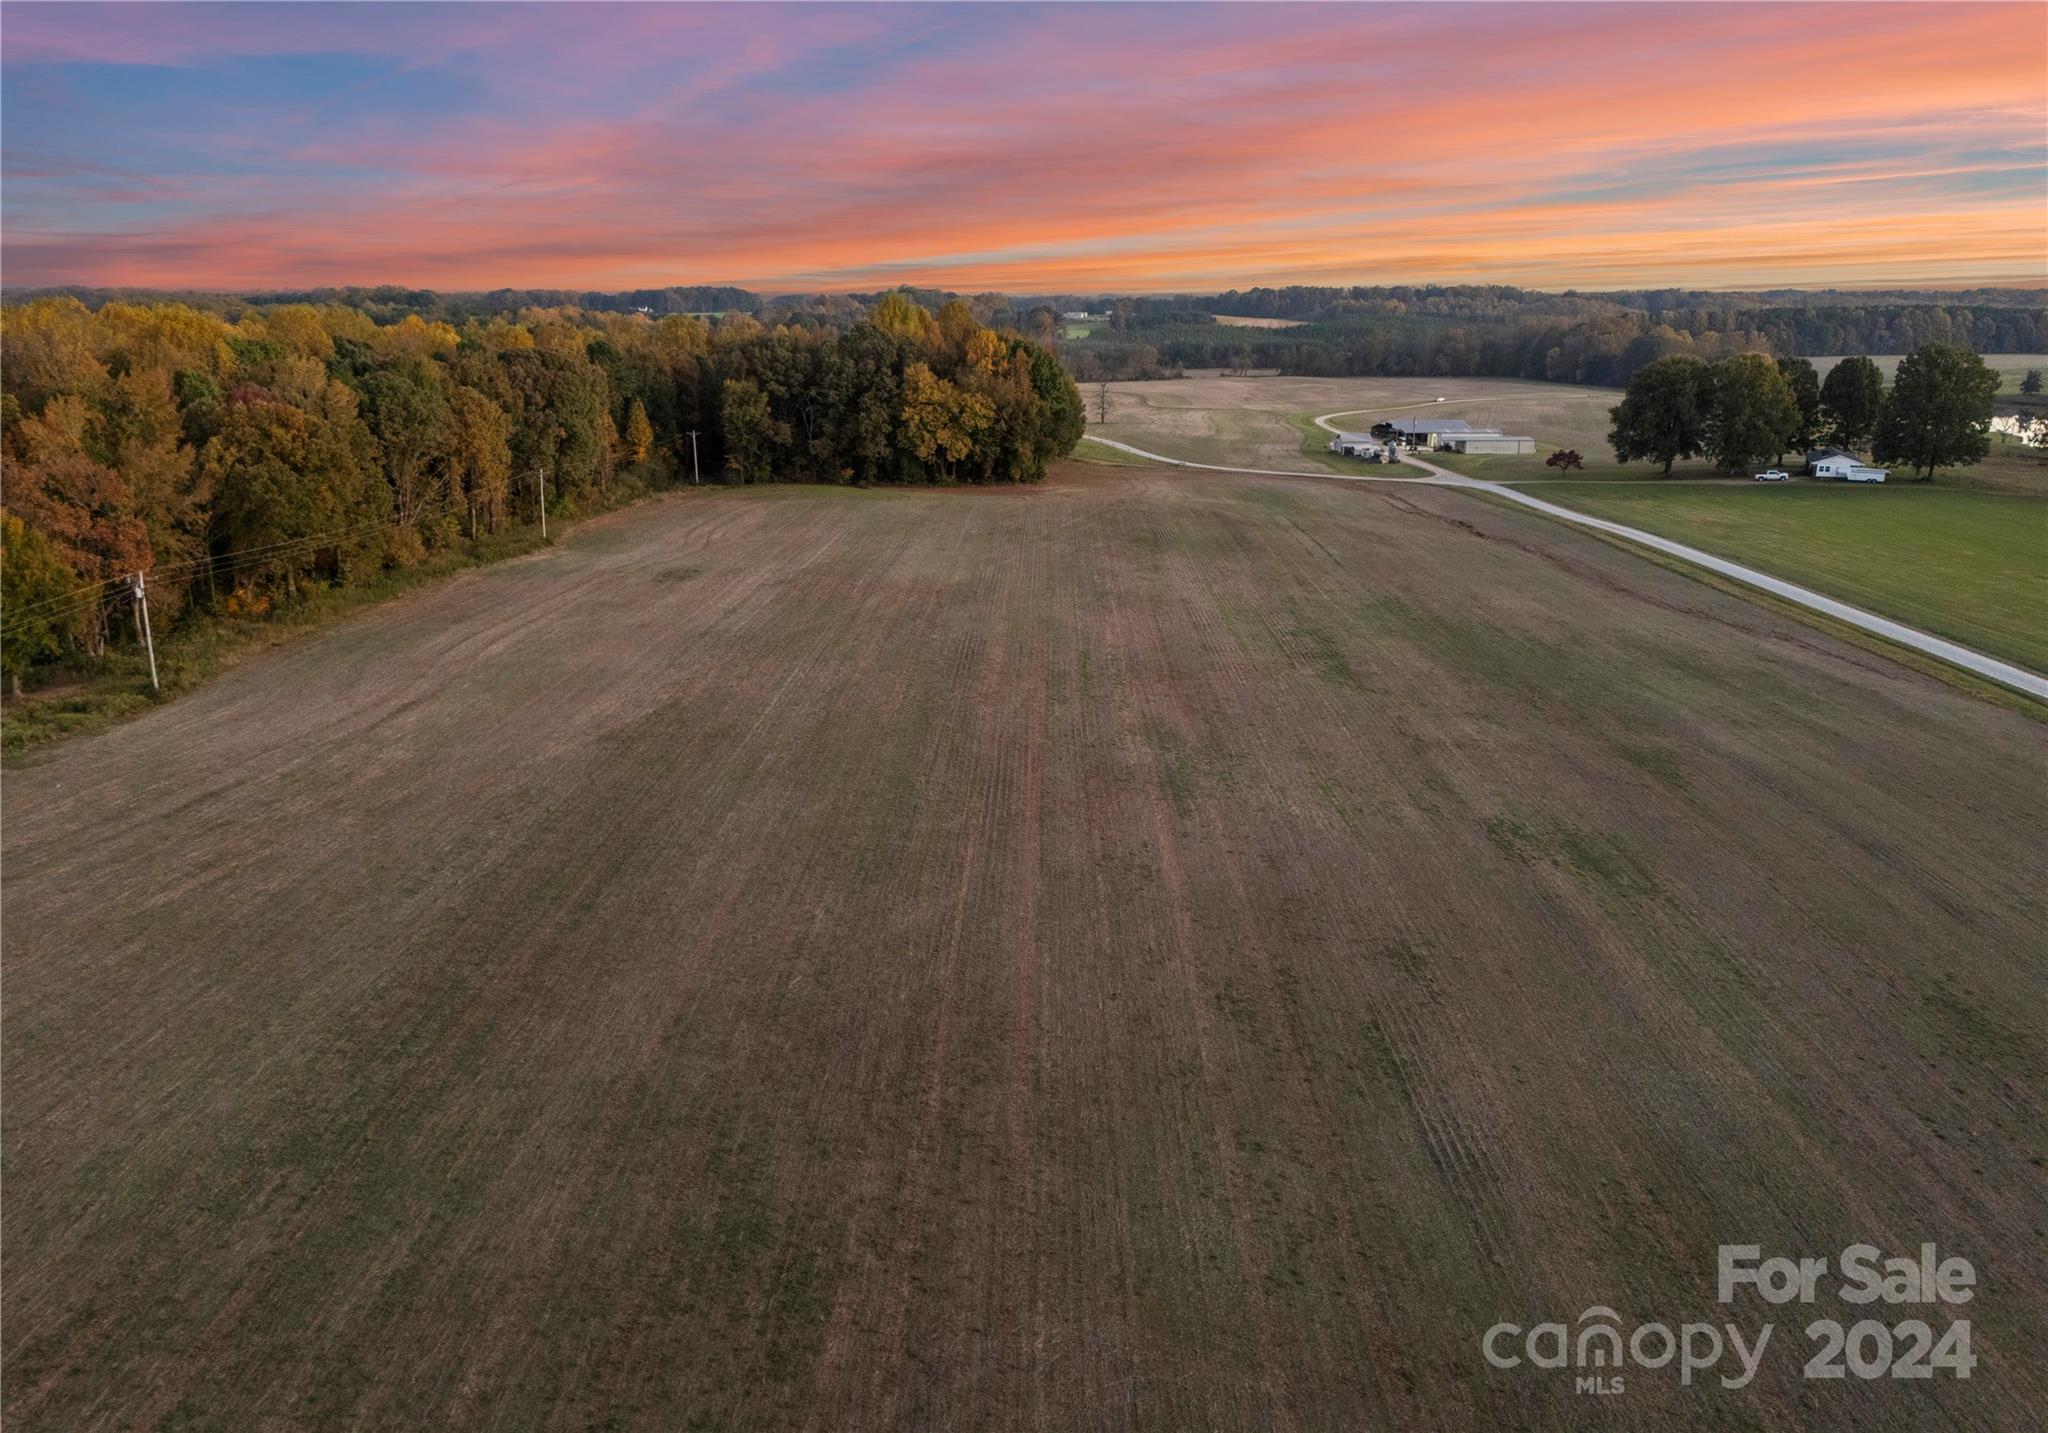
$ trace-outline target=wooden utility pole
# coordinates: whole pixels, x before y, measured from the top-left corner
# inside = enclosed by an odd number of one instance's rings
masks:
[[[541,531],[544,541],[547,540],[546,505],[545,492],[545,466],[536,469],[539,498],[539,514]]]
[[[691,441],[692,453],[693,485],[701,485],[701,480],[698,465],[698,451],[697,446],[698,430],[687,430]]]
[[[152,630],[149,617],[144,574],[138,572],[133,578],[133,593],[137,606],[138,618],[148,657],[152,691],[160,691],[157,668],[154,655]]]

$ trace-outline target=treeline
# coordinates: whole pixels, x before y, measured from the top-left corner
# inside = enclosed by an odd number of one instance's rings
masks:
[[[1743,351],[1788,356],[1910,352],[1929,343],[1951,343],[1981,352],[2034,352],[2048,349],[2048,311],[2037,292],[1988,291],[1930,301],[1918,296],[1821,303],[1812,295],[1708,295],[1675,291],[1635,295],[1543,294],[1504,288],[1289,289],[1228,293],[1204,300],[1146,299],[1117,304],[1112,324],[1062,345],[1062,356],[1080,381],[1165,376],[1190,368],[1269,368],[1303,376],[1505,377],[1622,387],[1636,370],[1667,356],[1686,355],[1710,362]],[[1214,314],[1297,320],[1297,326],[1273,329],[1225,327],[1186,318],[1190,306]]]
[[[903,293],[885,295],[864,321],[839,334],[787,327],[735,342],[722,356],[720,398],[726,463],[739,480],[796,479],[832,482],[1030,482],[1043,477],[1048,460],[1072,451],[1085,420],[1078,389],[1050,352],[1029,340],[983,327],[963,301],[946,302],[935,316]]]
[[[1619,463],[1649,458],[1669,477],[1677,460],[1705,455],[1725,470],[1737,471],[1782,459],[1784,454],[1824,440],[1847,450],[1869,442],[1879,463],[1902,463],[1928,481],[1938,467],[1972,464],[1986,455],[1998,376],[1976,353],[1957,345],[1934,343],[1903,358],[1889,389],[1878,366],[1863,355],[1843,359],[1821,380],[1809,360],[1742,353],[1709,365],[1685,354],[1664,357],[1633,374],[1622,401],[1609,411],[1613,424],[1609,441]]]
[[[767,327],[744,315],[720,320],[550,308],[453,325],[410,314],[387,324],[342,303],[247,307],[233,320],[181,304],[84,303],[58,296],[0,310],[0,505],[5,514],[0,664],[16,679],[33,663],[100,653],[119,635],[133,576],[144,574],[157,627],[190,615],[262,613],[312,583],[351,585],[540,516],[588,510],[692,472],[691,432],[704,473],[743,481],[1033,481],[1080,436],[1080,395],[1049,353],[1016,335],[991,332],[958,303],[933,314],[898,295],[848,327]]]

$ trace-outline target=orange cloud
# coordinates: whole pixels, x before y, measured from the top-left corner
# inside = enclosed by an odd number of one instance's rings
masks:
[[[1499,281],[1553,287],[2039,282],[2048,277],[2048,227],[2041,204],[2048,103],[2048,37],[2033,6],[1537,6],[994,9],[508,8],[503,34],[480,22],[482,7],[399,11],[381,41],[337,35],[332,12],[190,7],[143,17],[163,57],[200,75],[259,63],[310,77],[289,103],[170,115],[137,166],[118,123],[65,127],[53,118],[70,65],[95,53],[82,19],[32,6],[8,9],[7,280],[241,288],[386,281],[455,289],[738,282],[771,289],[864,289],[904,281],[966,288],[1184,290],[1265,282]],[[505,81],[524,59],[548,76],[530,97]],[[112,39],[107,59],[136,63],[133,40]]]

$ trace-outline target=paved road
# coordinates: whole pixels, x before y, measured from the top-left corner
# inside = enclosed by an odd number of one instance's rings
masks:
[[[1168,465],[1223,472],[1460,487],[1492,494],[1562,521],[1614,535],[1768,593],[2044,701],[2048,701],[2048,677],[1704,551],[1646,531],[1550,503],[1508,485],[1462,476],[1410,455],[1403,463],[1422,469],[1425,476],[1399,476],[1378,473],[1338,474],[1327,471],[1254,469],[1177,460],[1113,440],[1087,435],[1087,440]],[[1348,410],[1316,417],[1317,426],[1336,433],[1331,419],[1374,410]]]

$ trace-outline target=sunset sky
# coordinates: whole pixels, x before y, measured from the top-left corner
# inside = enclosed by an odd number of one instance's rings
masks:
[[[1545,288],[1965,285],[2048,281],[2048,8],[2026,5],[625,6],[4,5],[4,281],[14,286],[68,283],[233,289],[389,282],[454,290],[735,283],[769,291],[870,290],[902,282],[1005,291],[1193,291],[1287,283],[1502,282]]]

